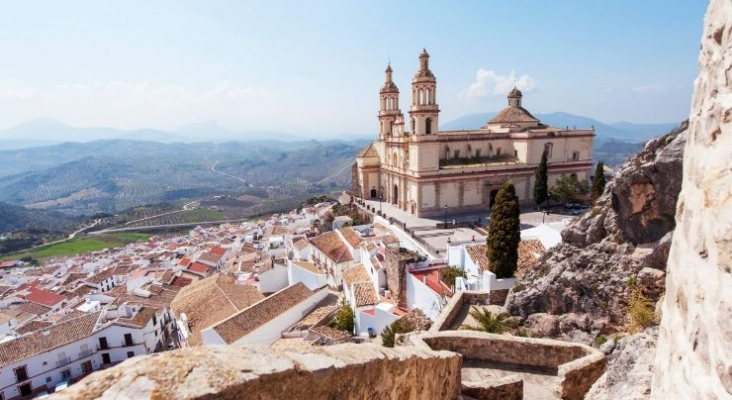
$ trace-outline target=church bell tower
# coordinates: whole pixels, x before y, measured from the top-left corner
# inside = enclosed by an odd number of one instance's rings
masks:
[[[380,91],[380,106],[378,115],[379,123],[379,139],[383,140],[389,136],[395,135],[399,135],[403,133],[403,128],[399,129],[398,121],[402,115],[399,106],[399,90],[392,78],[392,69],[389,63],[385,72],[385,81]]]
[[[425,48],[419,57],[419,69],[416,73],[412,81],[412,104],[409,113],[410,113],[412,134],[418,136],[436,134],[438,129],[438,122],[439,108],[436,102],[436,80],[429,68],[429,55]]]

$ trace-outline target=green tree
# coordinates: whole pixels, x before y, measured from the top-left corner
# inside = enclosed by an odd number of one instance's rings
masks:
[[[498,334],[503,333],[506,329],[506,319],[510,316],[506,313],[503,313],[493,316],[491,312],[486,309],[480,309],[473,306],[469,313],[477,323],[477,326],[465,325],[461,325],[459,329],[464,330],[472,330]]]
[[[604,172],[604,164],[601,160],[597,165],[593,179],[591,190],[591,197],[593,201],[597,200],[601,196],[604,191],[606,183]]]
[[[567,202],[580,197],[585,196],[588,192],[587,186],[584,182],[580,182],[574,175],[569,175],[558,179],[550,189],[550,195],[554,200],[562,202]]]
[[[415,329],[408,322],[403,320],[404,319],[399,319],[386,327],[381,333],[382,341],[382,345],[386,347],[394,347],[395,343],[396,335],[411,332]]]
[[[352,334],[354,333],[355,322],[355,315],[353,310],[347,302],[343,302],[343,303],[337,312],[335,322],[335,328],[339,330],[348,332]]]
[[[533,199],[536,204],[540,205],[546,202],[548,198],[548,169],[547,152],[548,151],[544,150],[539,166],[537,168],[535,175],[535,182],[533,190]]]
[[[453,286],[457,277],[467,278],[466,272],[456,266],[450,266],[440,270],[440,276],[443,282],[444,282],[449,286]]]
[[[501,187],[496,197],[495,203],[491,210],[489,230],[487,241],[487,255],[489,262],[489,269],[500,278],[508,278],[513,276],[517,266],[518,256],[518,247],[520,240],[520,212],[518,198],[513,184],[506,182]]]

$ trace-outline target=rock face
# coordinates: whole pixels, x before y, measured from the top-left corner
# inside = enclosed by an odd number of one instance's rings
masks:
[[[686,123],[664,136],[649,141],[641,152],[622,166],[617,177],[607,185],[606,190],[594,206],[562,232],[564,242],[548,252],[519,279],[508,299],[507,308],[511,314],[526,317],[528,327],[536,333],[552,337],[562,337],[587,342],[593,341],[591,337],[580,333],[606,334],[620,329],[626,322],[626,300],[634,285],[641,285],[645,294],[655,300],[664,290],[665,268],[673,230],[676,202],[681,185],[682,163]]]
[[[699,62],[700,74],[696,81],[684,163],[683,186],[676,218],[678,222],[670,252],[663,313],[655,362],[656,368],[653,380],[652,399],[680,398],[689,399],[732,399],[732,0],[711,0],[706,14]]]
[[[584,399],[588,400],[622,399],[627,400],[643,400],[649,398],[651,390],[651,381],[654,369],[653,363],[656,350],[658,327],[652,327],[643,332],[622,338],[616,343],[611,339],[606,345],[614,348],[608,360],[608,366],[605,373],[592,387]]]
[[[113,368],[98,372],[52,397],[56,399],[86,400],[91,399],[263,399],[300,399],[304,400],[327,399],[382,399],[411,400],[454,399],[459,395],[461,358],[458,354],[412,347],[390,349],[370,344],[347,344],[302,350],[278,350],[255,346],[204,346],[140,357],[134,357]]]

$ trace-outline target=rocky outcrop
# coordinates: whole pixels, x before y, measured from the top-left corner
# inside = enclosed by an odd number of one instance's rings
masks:
[[[683,186],[676,218],[678,222],[670,252],[663,313],[656,356],[652,395],[653,399],[729,399],[732,395],[732,0],[711,0],[706,14],[699,63],[700,73],[696,81],[684,163]]]
[[[518,280],[507,301],[507,308],[511,314],[526,318],[526,325],[533,333],[553,337],[562,337],[587,343],[593,342],[593,336],[621,330],[626,321],[627,298],[631,291],[640,284],[646,296],[656,299],[664,290],[665,266],[672,235],[676,202],[681,185],[682,162],[686,127],[685,123],[669,134],[650,140],[641,152],[620,167],[618,176],[608,184],[605,191],[594,206],[562,232],[563,243],[550,250]]]
[[[132,358],[113,368],[98,372],[63,391],[53,395],[54,399],[80,400],[97,399],[270,399],[380,399],[411,400],[454,399],[459,395],[461,360],[459,354],[414,347],[407,347],[390,349],[375,345],[346,344],[297,350],[280,350],[256,346],[204,346],[146,356]]]
[[[608,399],[641,400],[649,399],[651,392],[651,381],[654,369],[654,360],[658,331],[658,327],[652,327],[643,332],[619,339],[617,343],[612,338],[600,348],[612,354],[608,355],[608,366],[605,372],[593,386],[586,396],[586,400],[603,400]]]

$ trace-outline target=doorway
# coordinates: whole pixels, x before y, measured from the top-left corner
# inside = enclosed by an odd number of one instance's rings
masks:
[[[21,397],[26,397],[32,395],[33,391],[32,390],[31,381],[27,383],[23,384],[18,387]]]
[[[394,185],[393,192],[393,204],[398,205],[398,186],[396,185]]]
[[[111,362],[110,356],[109,353],[103,353],[102,356],[102,363],[105,364],[110,364]]]
[[[377,197],[377,190],[374,188],[372,188],[370,192],[370,196],[372,199]]]
[[[490,193],[489,209],[490,208],[492,209],[493,204],[494,205],[496,197],[498,193],[498,190],[492,190]]]

